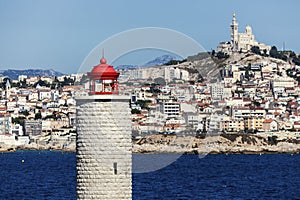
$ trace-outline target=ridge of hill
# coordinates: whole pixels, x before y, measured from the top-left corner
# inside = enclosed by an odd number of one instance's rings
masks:
[[[63,73],[56,71],[52,69],[30,69],[20,70],[12,69],[8,69],[6,70],[1,70],[0,72],[0,76],[4,76],[8,77],[13,80],[17,80],[20,75],[26,75],[27,77],[38,76],[48,76],[52,77],[56,76],[60,76],[64,75]]]

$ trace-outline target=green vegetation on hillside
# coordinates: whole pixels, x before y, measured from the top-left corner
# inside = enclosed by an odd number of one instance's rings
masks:
[[[151,100],[137,100],[137,104],[139,104],[140,105],[142,109],[148,109],[149,110],[148,104],[151,103]]]
[[[270,52],[269,51],[270,57],[271,57],[279,59],[286,61],[288,61],[288,57],[289,53],[288,51],[278,51],[276,47],[277,46],[272,46]]]
[[[171,60],[168,62],[163,65],[175,65],[180,64],[187,61],[187,59],[182,59],[184,60]]]
[[[262,52],[258,46],[254,46],[250,48],[252,53],[266,57],[270,56],[270,57],[283,60],[283,61],[290,62],[288,61],[292,62],[297,65],[300,66],[300,55],[297,56],[296,53],[290,50],[286,51],[278,51],[276,46],[272,46],[269,52],[269,56],[267,53],[267,50],[265,49],[263,50],[263,54]]]

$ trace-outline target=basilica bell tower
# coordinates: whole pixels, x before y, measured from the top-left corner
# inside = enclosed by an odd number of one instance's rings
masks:
[[[231,39],[232,49],[233,51],[237,51],[239,50],[238,43],[238,24],[236,20],[236,16],[234,12],[233,15],[231,26],[230,24],[231,30]]]

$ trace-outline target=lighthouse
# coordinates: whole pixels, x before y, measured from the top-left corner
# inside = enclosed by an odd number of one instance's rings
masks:
[[[76,96],[77,110],[77,129],[76,158],[77,162],[76,166],[77,174],[77,199],[108,199],[121,200],[132,199],[132,182],[131,127],[129,100],[129,96],[119,95],[118,84],[119,73],[114,70],[113,66],[108,65],[105,58],[102,57],[99,64],[95,66],[87,75],[89,79],[89,90],[87,95]]]

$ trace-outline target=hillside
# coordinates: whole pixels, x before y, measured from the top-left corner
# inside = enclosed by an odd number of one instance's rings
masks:
[[[150,61],[149,61],[141,66],[141,67],[145,67],[156,66],[163,65],[167,63],[172,60],[176,60],[177,58],[175,56],[171,55],[163,55],[161,56],[156,58]]]
[[[215,56],[212,57],[209,53],[200,53],[196,55],[188,57],[186,62],[181,63],[180,65],[175,67],[185,69],[189,71],[191,80],[195,81],[199,78],[198,73],[203,77],[207,77],[211,80],[216,79],[220,79],[220,72],[221,68],[225,65],[237,64],[246,66],[250,63],[261,63],[266,62],[279,64],[283,65],[285,64],[289,64],[289,62],[276,58],[271,57],[267,57],[260,55],[252,53],[240,53],[236,52],[238,53],[234,53],[227,58],[222,58],[220,59]]]
[[[33,69],[19,70],[7,69],[9,70],[4,70],[0,71],[0,76],[5,76],[9,77],[9,78],[14,80],[18,79],[18,76],[21,75],[26,75],[27,77],[38,76],[48,76],[52,77],[57,76],[61,76],[65,74],[56,71],[52,69],[45,69],[47,70],[39,69]]]

